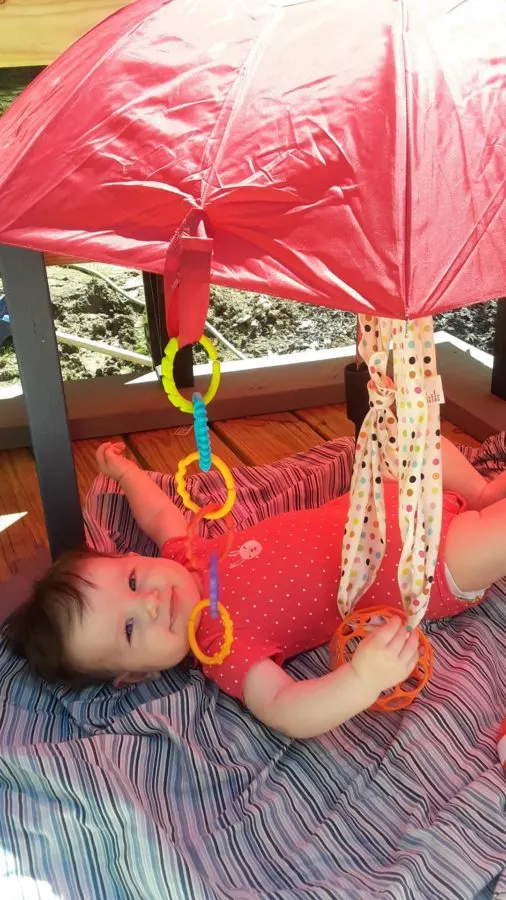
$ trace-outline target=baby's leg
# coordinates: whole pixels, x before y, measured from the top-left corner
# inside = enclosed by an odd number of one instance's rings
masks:
[[[481,510],[468,510],[455,517],[449,525],[445,548],[445,562],[458,587],[464,592],[470,592],[488,587],[494,582],[506,576],[506,499],[502,499]]]
[[[474,510],[482,509],[506,497],[506,470],[489,482],[477,471],[452,442],[442,437],[442,466],[443,486],[444,490],[457,493],[467,502],[469,509]]]
[[[459,494],[467,503],[470,509],[476,509],[481,508],[480,499],[487,483],[483,477],[463,455],[451,441],[442,437],[442,468],[443,490]]]

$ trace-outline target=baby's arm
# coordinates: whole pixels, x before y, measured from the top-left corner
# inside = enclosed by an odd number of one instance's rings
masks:
[[[265,724],[295,738],[308,738],[320,735],[340,725],[373,704],[381,692],[406,679],[415,668],[418,658],[418,637],[416,632],[408,633],[399,619],[393,619],[363,640],[357,649],[351,662],[320,678],[296,682],[279,666],[269,658],[256,663],[247,674],[244,689],[245,703],[253,714]]]
[[[116,480],[124,490],[134,516],[141,529],[161,548],[168,539],[186,535],[187,525],[183,515],[167,496],[137,464],[123,455],[125,444],[106,442],[98,448],[96,456],[99,469],[103,474]]]

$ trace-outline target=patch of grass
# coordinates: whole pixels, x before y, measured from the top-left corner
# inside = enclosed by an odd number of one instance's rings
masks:
[[[24,89],[39,73],[43,67],[24,67],[20,68],[0,68],[0,114],[1,116],[14,100]]]

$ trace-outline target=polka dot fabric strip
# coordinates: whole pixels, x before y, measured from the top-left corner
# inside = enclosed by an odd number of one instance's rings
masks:
[[[428,317],[411,322],[384,319],[363,315],[359,317],[361,333],[359,352],[369,368],[369,410],[358,437],[352,482],[350,508],[343,542],[342,569],[338,593],[338,608],[343,617],[349,613],[374,580],[384,554],[386,537],[383,477],[399,478],[399,522],[404,545],[398,569],[399,588],[410,627],[416,627],[426,611],[437,560],[442,511],[441,447],[439,403],[427,400],[428,380],[437,375],[432,319]],[[387,373],[391,341],[393,345],[394,381]]]
[[[397,476],[397,422],[392,408],[395,400],[394,383],[386,373],[392,330],[392,320],[361,315],[360,320],[361,336],[359,351],[369,368],[369,411],[363,423],[357,441],[351,489],[351,500],[343,543],[341,576],[338,591],[338,607],[343,618],[351,611],[362,595],[373,583],[384,553],[386,527],[382,475]]]
[[[393,333],[394,367],[397,395],[399,471],[399,523],[404,545],[398,571],[398,579],[405,610],[413,627],[421,621],[427,607],[438,555],[442,513],[442,477],[440,411],[439,403],[428,403],[426,391],[427,380],[436,376],[436,361],[432,317],[427,317],[413,322],[397,324]]]

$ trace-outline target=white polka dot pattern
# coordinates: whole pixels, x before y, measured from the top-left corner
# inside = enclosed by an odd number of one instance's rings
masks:
[[[442,471],[440,417],[439,403],[428,402],[426,386],[436,374],[436,360],[432,317],[427,317],[396,328],[393,333],[394,367],[397,391],[399,471],[399,521],[403,542],[403,551],[399,565],[398,575],[403,604],[413,627],[421,621],[427,608],[437,560],[441,528],[442,508]]]
[[[342,570],[338,593],[338,608],[344,618],[374,581],[384,555],[385,541],[385,512],[382,476],[397,476],[397,421],[391,408],[395,398],[394,385],[386,371],[388,362],[392,325],[392,320],[361,316],[360,323],[362,337],[358,349],[369,367],[369,410],[358,436],[351,489],[351,499],[342,551]]]
[[[238,566],[233,562],[242,555],[227,554],[220,568],[220,595],[234,622],[234,641],[230,655],[221,666],[203,666],[204,673],[232,696],[242,697],[244,680],[250,666],[270,656],[280,664],[292,656],[329,641],[339,623],[335,601],[340,574],[343,537],[351,495],[343,495],[319,508],[287,512],[254,524],[240,533],[242,542],[256,541],[261,551]],[[357,609],[386,605],[398,608],[401,604],[398,582],[398,562],[403,552],[398,510],[399,493],[396,481],[386,481],[383,487],[386,527],[386,551],[376,578],[358,602]],[[457,615],[463,610],[463,601],[453,595],[445,574],[444,545],[451,521],[466,505],[457,495],[446,493],[444,497],[440,548],[427,616],[433,618]],[[210,656],[220,647],[223,635],[221,621],[212,619],[207,610],[200,620],[197,636],[200,645]],[[222,535],[216,538],[196,537],[195,553],[207,559],[212,550],[220,552],[227,537]],[[162,547],[162,556],[187,565],[185,540],[171,539]]]

